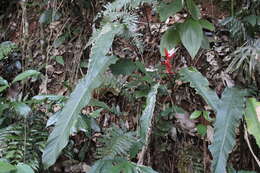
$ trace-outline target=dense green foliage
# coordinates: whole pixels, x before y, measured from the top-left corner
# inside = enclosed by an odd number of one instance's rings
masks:
[[[86,173],[158,173],[152,167],[149,160],[148,149],[156,137],[168,137],[174,144],[182,136],[197,136],[199,143],[203,139],[204,157],[203,163],[206,170],[206,162],[207,150],[212,154],[211,171],[215,173],[236,172],[229,164],[229,156],[236,144],[237,128],[241,125],[253,136],[258,148],[260,147],[259,101],[257,99],[259,92],[256,88],[260,61],[259,56],[260,51],[259,32],[259,10],[251,9],[259,7],[259,3],[254,0],[250,9],[240,11],[234,14],[234,9],[231,9],[233,16],[227,18],[221,23],[231,34],[231,39],[237,43],[232,45],[233,51],[224,58],[229,64],[224,66],[225,70],[221,73],[245,72],[244,78],[251,86],[243,90],[240,86],[222,86],[216,91],[207,78],[209,74],[201,72],[201,53],[211,48],[205,31],[216,31],[214,24],[204,19],[196,0],[175,0],[170,2],[153,0],[116,0],[108,2],[104,1],[101,8],[97,11],[92,9],[96,14],[91,24],[93,30],[90,38],[80,51],[79,62],[83,53],[88,52],[88,63],[83,67],[77,66],[83,78],[76,82],[75,87],[67,81],[62,85],[66,86],[66,92],[59,92],[70,96],[50,95],[30,93],[24,93],[34,85],[41,90],[48,87],[48,76],[62,74],[54,69],[48,62],[53,60],[63,68],[68,68],[66,59],[54,52],[51,48],[60,48],[69,39],[74,40],[73,32],[83,34],[77,29],[70,31],[65,23],[61,30],[69,30],[64,34],[60,31],[53,42],[47,41],[48,46],[41,45],[42,52],[47,52],[42,61],[47,61],[35,68],[31,68],[34,64],[30,58],[31,54],[27,52],[18,60],[24,66],[13,76],[0,76],[0,172],[30,173],[45,171],[52,171],[61,158],[84,161],[88,157],[91,169]],[[143,42],[144,33],[140,33],[140,21],[137,11],[141,11],[147,5],[158,13],[158,20],[165,21],[180,12],[188,14],[183,19],[167,26],[164,33],[159,33],[160,41],[159,54],[166,59],[163,63],[151,56],[153,63],[149,60],[143,59],[143,55],[151,52],[150,48],[145,47]],[[42,33],[49,29],[54,33],[53,29],[62,18],[62,11],[58,8],[49,7],[42,12],[38,20]],[[178,88],[186,88],[184,92],[190,92],[192,96],[201,99],[205,109],[196,111],[195,107],[190,108],[190,112],[176,106],[183,106],[174,95]],[[8,41],[0,44],[0,68],[12,61],[11,55],[16,52],[29,50],[25,46],[20,49],[13,43]],[[115,43],[120,38],[133,50],[134,58],[119,58]],[[65,2],[73,4],[80,10],[84,8],[83,15],[94,6],[92,1],[71,2]],[[213,127],[212,142],[208,136],[208,127]],[[184,56],[176,53],[178,49],[185,50]],[[156,146],[166,151],[172,146]],[[28,5],[44,7],[46,3]],[[131,129],[127,119],[133,119]],[[115,120],[108,123],[108,117]],[[82,149],[75,148],[83,144]],[[174,73],[170,72],[169,67],[173,69]],[[175,164],[182,165],[180,160]],[[158,129],[164,132],[157,133]],[[21,3],[23,11],[25,6]],[[151,38],[153,33],[149,30]],[[103,90],[108,90],[104,95]],[[69,77],[65,75],[64,80]]]

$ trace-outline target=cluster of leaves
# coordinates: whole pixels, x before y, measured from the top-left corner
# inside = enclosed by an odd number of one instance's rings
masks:
[[[17,50],[17,45],[9,41],[5,41],[7,42],[2,42],[0,45],[0,60],[8,58],[8,55],[16,50]]]
[[[93,33],[88,45],[92,45],[88,67],[88,71],[85,77],[78,83],[61,112],[58,114],[54,129],[48,138],[47,145],[43,153],[43,162],[46,167],[53,165],[63,149],[68,143],[71,129],[74,123],[81,116],[79,116],[81,109],[87,105],[89,105],[92,98],[92,93],[96,88],[100,87],[103,82],[103,75],[110,65],[115,63],[118,58],[112,55],[107,55],[109,52],[115,36],[119,36],[128,38],[132,37],[137,38],[135,34],[136,26],[136,17],[126,11],[128,9],[140,4],[143,1],[116,1],[106,6],[106,10],[101,14],[105,16],[101,22],[101,27]],[[100,172],[109,171],[114,172],[129,171],[131,170],[135,172],[155,172],[151,169],[140,165],[137,165],[124,159],[117,158],[120,156],[127,156],[132,146],[137,142],[133,139],[139,135],[136,132],[123,134],[119,129],[111,130],[107,137],[104,137],[104,148],[99,150],[99,155],[103,158],[94,165],[91,171],[94,172]],[[146,143],[147,139],[146,135],[151,123],[158,85],[156,85],[151,91],[148,97],[147,106],[142,117],[140,131],[141,131],[139,139]],[[119,11],[123,8],[123,11]]]
[[[168,4],[164,3],[161,3],[158,8],[158,12],[159,12],[161,20],[164,21],[169,17],[184,9],[188,12],[189,15],[186,20],[182,23],[176,23],[167,30],[162,37],[160,46],[161,54],[164,55],[163,50],[165,49],[170,50],[175,47],[180,43],[182,43],[189,53],[192,58],[194,58],[198,52],[201,47],[205,48],[209,48],[209,43],[207,39],[203,34],[202,28],[204,28],[209,30],[214,31],[214,25],[204,19],[201,19],[201,16],[199,8],[196,5],[193,0],[177,0]]]
[[[231,59],[231,63],[227,69],[228,72],[241,71],[245,72],[245,79],[251,83],[254,78],[253,74],[259,63],[259,54],[260,46],[259,42],[260,42],[259,36],[260,32],[259,33],[260,27],[260,13],[259,9],[260,5],[259,1],[252,1],[249,8],[243,8],[232,16],[226,18],[220,23],[225,26],[230,33],[232,39],[236,41],[233,46],[238,46],[235,51],[231,53],[231,55],[226,59]]]
[[[0,161],[0,166],[4,167],[5,172],[15,171],[20,172],[33,172],[32,168],[37,170],[41,164],[38,159],[44,146],[42,160],[45,170],[54,164],[63,150],[68,144],[70,135],[83,130],[87,136],[91,137],[90,131],[102,132],[95,120],[103,109],[118,115],[120,111],[112,109],[104,103],[92,98],[93,92],[104,85],[105,72],[110,68],[114,75],[122,74],[137,78],[125,85],[126,90],[141,87],[142,93],[135,93],[136,98],[146,96],[146,103],[138,124],[137,130],[131,132],[115,126],[107,129],[100,139],[101,146],[97,151],[98,159],[92,167],[89,173],[118,173],[122,172],[141,173],[157,173],[153,169],[145,166],[141,162],[135,163],[131,160],[137,157],[137,153],[144,154],[148,146],[152,128],[152,124],[158,91],[160,87],[156,80],[162,76],[148,73],[143,63],[127,60],[120,60],[112,53],[111,48],[115,37],[119,36],[129,40],[142,50],[139,34],[136,33],[138,18],[130,11],[144,3],[154,3],[156,0],[117,0],[104,6],[105,10],[100,13],[96,19],[101,19],[99,28],[94,31],[87,46],[92,45],[87,74],[78,83],[66,102],[62,110],[50,117],[47,123],[48,127],[54,125],[53,130],[49,136],[45,147],[46,133],[43,129],[42,123],[37,123],[43,120],[31,113],[31,108],[34,104],[46,100],[59,101],[63,102],[63,98],[56,96],[35,96],[32,101],[17,100],[11,101],[1,97],[0,104],[1,127],[0,132],[0,147],[4,146],[0,151],[1,155],[10,162]],[[235,144],[235,130],[244,116],[248,132],[254,136],[259,147],[260,143],[259,135],[260,129],[257,117],[257,108],[260,104],[257,100],[253,98],[246,100],[247,93],[237,88],[226,88],[222,94],[221,99],[209,86],[208,80],[193,67],[183,68],[179,71],[180,79],[185,82],[189,82],[191,87],[195,89],[217,114],[214,125],[214,140],[210,148],[213,158],[212,169],[214,173],[225,172],[236,172],[232,169],[227,169],[227,163],[228,157]],[[182,43],[193,59],[201,48],[209,47],[207,39],[203,34],[203,28],[213,31],[215,27],[209,22],[201,18],[200,11],[193,0],[176,0],[169,3],[160,2],[157,9],[162,21],[182,10],[186,10],[189,15],[183,23],[176,23],[167,30],[162,37],[160,47],[162,54],[164,49],[169,50]],[[13,84],[41,74],[34,70],[27,70],[17,76],[11,83],[0,77],[0,94]],[[40,18],[40,23],[45,26],[60,18],[60,15],[54,8],[43,12]],[[2,123],[8,120],[7,112],[14,112],[20,115],[19,123],[6,125]],[[7,56],[15,47],[0,46],[0,60]],[[81,110],[86,106],[96,106],[101,108],[87,115],[82,115]],[[209,111],[197,112],[192,113],[191,118],[197,118],[202,115],[209,120]],[[131,73],[137,69],[145,76]],[[253,19],[253,24],[258,24],[258,20]],[[240,64],[243,59],[232,64]],[[61,64],[65,62],[58,60]]]
[[[256,108],[258,104],[255,99],[249,99],[247,103],[246,112],[245,111],[245,97],[247,94],[246,92],[237,88],[226,88],[222,94],[221,100],[217,95],[216,92],[210,89],[208,80],[199,72],[193,68],[184,68],[180,71],[181,79],[184,81],[189,82],[191,86],[196,90],[213,109],[216,113],[216,118],[214,126],[214,134],[213,143],[210,147],[210,150],[213,156],[213,162],[212,167],[214,173],[222,172],[226,172],[227,162],[229,153],[231,152],[235,144],[235,139],[236,135],[235,131],[244,115],[247,120],[247,124],[250,130],[249,131],[256,139],[259,143],[259,135],[255,133],[259,130],[260,125],[257,119]]]

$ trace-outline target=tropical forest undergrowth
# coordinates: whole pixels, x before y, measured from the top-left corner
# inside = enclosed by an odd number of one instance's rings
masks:
[[[260,13],[260,1],[256,0],[204,1],[196,0],[24,0],[1,0],[0,5],[0,173],[47,173],[67,172],[72,173],[210,173],[260,173]]]

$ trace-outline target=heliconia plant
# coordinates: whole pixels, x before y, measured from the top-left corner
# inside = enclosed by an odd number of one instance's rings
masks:
[[[172,66],[171,62],[172,58],[173,58],[175,57],[175,53],[177,49],[174,48],[172,49],[168,52],[169,51],[165,48],[164,47],[165,54],[165,58],[166,58],[164,62],[163,63],[166,67],[166,72],[169,74],[174,74],[174,72],[172,72]]]

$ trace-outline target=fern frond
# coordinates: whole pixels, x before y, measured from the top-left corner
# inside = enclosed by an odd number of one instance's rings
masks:
[[[258,59],[257,61],[257,57],[260,51],[260,39],[259,39],[248,42],[244,45],[245,46],[240,47],[236,50],[230,55],[231,59],[232,59],[231,62],[226,70],[227,72],[231,72],[231,73],[238,70],[243,71],[247,74],[249,74],[245,77],[250,78],[252,78],[253,74],[253,72],[257,69],[255,69]]]
[[[246,28],[243,22],[235,17],[230,17],[226,18],[223,22],[222,20],[222,25],[226,26],[229,31],[234,39],[238,40],[242,39],[246,40],[247,35],[246,34]]]
[[[120,11],[122,9],[128,8],[132,8],[132,9],[137,7],[142,4],[147,3],[151,4],[157,2],[157,0],[117,0],[111,3],[107,3],[109,4],[105,5],[105,9],[104,14],[107,14],[114,11]]]
[[[114,158],[117,156],[127,156],[128,154],[128,153],[132,147],[137,141],[138,140],[134,137],[133,133],[128,132],[128,133],[123,132],[123,130],[114,126],[114,127],[109,128],[107,132],[100,141],[104,145],[101,149],[100,147],[97,152],[99,157],[102,158]]]
[[[3,129],[0,129],[0,157],[7,159],[13,164],[17,164],[23,162],[27,163],[30,166],[35,170],[39,170],[41,166],[41,151],[43,150],[48,134],[45,128],[45,124],[43,123],[44,119],[39,115],[36,114],[28,119],[26,123],[23,121],[19,121]]]

